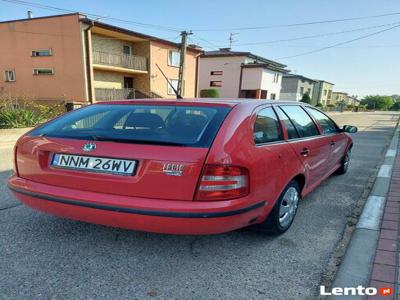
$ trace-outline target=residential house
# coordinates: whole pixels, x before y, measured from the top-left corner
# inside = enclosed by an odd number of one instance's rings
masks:
[[[169,41],[89,19],[83,15],[75,13],[61,15],[0,22],[0,39],[3,45],[0,50],[0,71],[4,76],[0,82],[0,92],[16,96],[25,96],[40,100],[54,101],[63,100],[86,102],[105,100],[152,97],[175,97],[173,90],[158,69],[157,64],[170,80],[173,85],[177,85],[180,57],[180,45]],[[202,51],[193,47],[188,47],[185,59],[184,96],[193,98],[196,94],[196,73],[197,57]]]
[[[349,97],[347,93],[343,92],[332,92],[332,99],[334,104],[341,103],[349,104],[348,101]]]
[[[312,104],[315,105],[318,103],[320,103],[325,106],[328,105],[334,104],[334,100],[332,98],[332,91],[334,84],[323,80],[317,80],[317,81],[314,85],[312,100]]]
[[[209,51],[205,52],[199,56],[199,66],[198,70],[199,90],[213,88],[218,89],[222,98],[234,98],[238,97],[243,98],[270,99],[279,99],[281,88],[282,75],[289,71],[285,69],[286,65],[255,55],[249,52],[245,52],[233,51],[229,48],[222,48],[216,51]]]
[[[347,103],[349,105],[358,106],[360,103],[362,101],[355,96],[348,96]]]
[[[304,94],[308,94],[312,99],[315,80],[311,79],[301,75],[293,74],[284,74],[282,80],[282,87],[280,95],[280,98],[285,100],[300,101],[304,95]]]

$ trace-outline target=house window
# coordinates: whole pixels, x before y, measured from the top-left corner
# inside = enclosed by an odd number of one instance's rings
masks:
[[[177,91],[178,85],[178,80],[174,79],[169,79],[170,84],[168,83],[167,82],[168,88],[168,95],[175,95],[175,93],[172,87],[171,88],[171,84]]]
[[[179,67],[180,63],[180,52],[172,50],[169,50],[168,55],[168,65],[170,66]]]
[[[126,55],[132,55],[132,47],[129,45],[124,45],[123,48],[123,53]]]
[[[52,49],[44,49],[40,50],[34,50],[31,52],[31,56],[34,57],[48,56],[52,56]]]
[[[274,81],[274,83],[278,83],[279,79],[279,73],[274,73],[273,83]]]
[[[311,92],[311,88],[308,88],[307,91],[307,92],[310,96]]]
[[[323,90],[325,97],[327,94],[327,90],[325,88],[324,91]]]
[[[222,87],[222,81],[210,81],[210,87]]]
[[[211,71],[211,73],[209,74],[214,75],[223,75],[223,71]]]
[[[54,75],[54,69],[50,68],[36,68],[34,69],[33,70],[33,74],[36,75]]]
[[[271,100],[275,100],[276,98],[276,94],[275,93],[271,93],[271,97],[270,95],[271,99]]]
[[[304,93],[304,87],[300,87],[300,94],[303,95]]]
[[[16,81],[15,70],[5,70],[5,81],[8,82],[12,82]]]

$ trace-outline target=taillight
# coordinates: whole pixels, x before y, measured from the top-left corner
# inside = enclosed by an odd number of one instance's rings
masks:
[[[197,192],[195,200],[224,200],[238,198],[248,195],[249,191],[249,177],[248,170],[242,167],[226,165],[206,165],[204,168]]]

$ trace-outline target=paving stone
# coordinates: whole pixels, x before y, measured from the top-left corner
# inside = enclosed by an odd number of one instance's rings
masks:
[[[399,225],[398,222],[395,221],[383,220],[381,226],[382,229],[385,229],[398,230]]]
[[[397,245],[396,241],[393,240],[380,238],[379,240],[377,249],[389,251],[396,251]]]
[[[383,218],[384,221],[392,221],[399,222],[400,220],[400,214],[396,213],[385,212]]]
[[[393,283],[395,282],[395,267],[393,266],[378,264],[374,264],[373,267],[371,278],[373,280],[388,282]]]
[[[376,253],[375,259],[375,263],[389,265],[396,267],[396,253],[391,251],[379,250],[377,250]]]
[[[398,231],[396,230],[382,229],[381,231],[380,238],[390,239],[395,240],[397,240],[398,235]]]

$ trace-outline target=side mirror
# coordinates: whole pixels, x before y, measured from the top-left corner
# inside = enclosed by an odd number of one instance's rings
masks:
[[[343,132],[352,133],[356,133],[358,130],[359,129],[355,126],[349,125],[344,125],[343,128]]]

